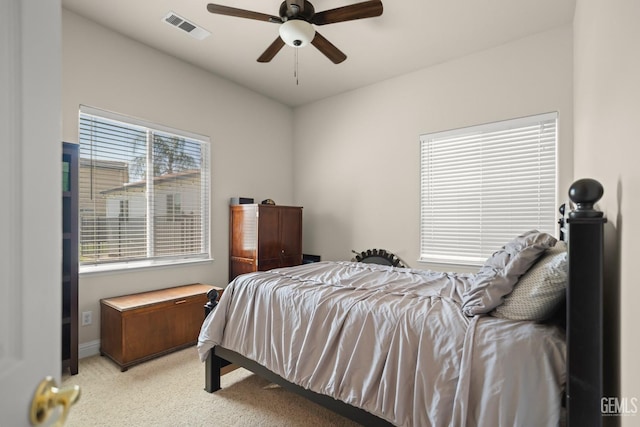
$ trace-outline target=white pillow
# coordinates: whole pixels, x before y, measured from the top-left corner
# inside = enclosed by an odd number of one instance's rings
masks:
[[[555,246],[547,250],[541,258],[524,274],[516,284],[512,292],[505,297],[504,302],[489,314],[496,317],[514,320],[523,320],[544,321],[553,315],[558,306],[564,299],[567,283],[567,247],[565,242],[559,241]]]

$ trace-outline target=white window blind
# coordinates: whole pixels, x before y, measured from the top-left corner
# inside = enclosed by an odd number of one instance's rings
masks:
[[[152,124],[87,107],[81,107],[79,124],[80,160],[79,183],[80,255],[80,270],[126,268],[209,258],[209,138]]]
[[[557,112],[430,134],[421,135],[421,230],[420,261],[474,265],[480,265],[494,252],[515,236],[532,229],[554,234],[556,219],[556,187]]]

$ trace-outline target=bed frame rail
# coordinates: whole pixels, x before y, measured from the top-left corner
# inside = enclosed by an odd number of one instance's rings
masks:
[[[365,426],[380,427],[386,427],[394,425],[364,410],[335,399],[329,396],[317,393],[285,380],[281,377],[259,364],[237,353],[217,345],[210,353],[206,361],[206,390],[209,392],[214,392],[220,389],[220,369],[227,364],[233,363],[235,365],[241,366],[249,370],[263,378],[326,408]]]

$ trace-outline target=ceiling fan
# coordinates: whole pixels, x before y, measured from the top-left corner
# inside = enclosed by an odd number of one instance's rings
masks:
[[[380,16],[384,10],[381,0],[372,0],[323,11],[316,13],[313,5],[308,0],[284,0],[280,6],[279,15],[277,16],[215,4],[208,4],[207,9],[210,13],[264,21],[279,24],[279,36],[260,56],[256,61],[265,63],[271,61],[276,54],[280,51],[285,44],[295,47],[303,47],[310,43],[314,46],[330,60],[336,64],[343,62],[347,58],[344,53],[314,29],[312,25],[323,25],[360,19]]]

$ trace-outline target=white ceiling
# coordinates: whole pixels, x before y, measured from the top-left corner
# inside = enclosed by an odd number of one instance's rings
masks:
[[[210,14],[205,7],[209,2],[278,16],[280,0],[62,0],[63,7],[140,42],[291,106],[297,106],[364,86],[560,26],[572,22],[575,0],[385,0],[383,16],[316,27],[319,32],[347,55],[347,60],[337,65],[332,63],[313,46],[300,48],[298,54],[298,79],[294,78],[295,48],[285,46],[269,64],[255,61],[278,35],[278,25],[262,21]],[[165,23],[163,19],[170,10],[209,31],[213,35],[202,41],[196,40],[184,32]],[[310,0],[317,12],[356,3],[363,0]]]

